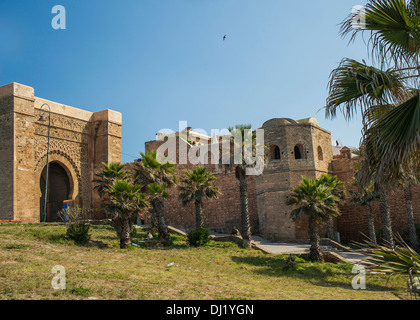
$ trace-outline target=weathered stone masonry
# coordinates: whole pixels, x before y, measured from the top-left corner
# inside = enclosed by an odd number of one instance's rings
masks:
[[[99,206],[99,200],[92,190],[93,186],[92,181],[94,172],[101,168],[102,162],[121,162],[121,133],[122,117],[120,113],[110,110],[105,110],[93,113],[36,97],[33,88],[15,83],[0,87],[0,165],[2,169],[0,177],[0,220],[20,220],[26,222],[39,222],[41,218],[40,214],[43,207],[43,190],[42,181],[45,181],[45,174],[48,134],[48,112],[44,114],[45,122],[38,121],[42,111],[40,106],[47,104],[51,111],[51,123],[49,163],[58,165],[63,171],[67,177],[65,182],[56,181],[59,177],[50,176],[49,181],[52,186],[61,186],[65,192],[63,197],[68,199],[55,199],[49,198],[47,209],[50,220],[55,217],[51,205],[53,201],[58,202],[65,200],[75,200],[75,204],[88,207],[95,207]],[[57,190],[51,189],[48,194],[58,194]],[[43,110],[49,110],[46,106]]]
[[[102,168],[102,163],[121,162],[121,135],[122,117],[120,113],[110,110],[95,112],[86,111],[36,97],[33,88],[16,83],[0,86],[0,220],[19,220],[25,222],[41,222],[47,148],[48,122],[40,122],[41,106],[47,104],[51,110],[51,125],[49,161],[52,171],[49,180],[48,221],[55,221],[54,212],[64,200],[75,200],[76,205],[98,208],[101,200],[93,190],[93,174]],[[258,233],[270,239],[307,239],[307,220],[301,219],[296,222],[290,220],[289,215],[291,208],[285,205],[287,194],[298,185],[302,177],[319,177],[323,172],[335,175],[351,189],[355,170],[355,164],[358,160],[347,147],[333,153],[330,133],[321,128],[314,118],[296,120],[280,118],[267,121],[263,124],[267,149],[267,165],[262,175],[249,178],[248,186],[249,208],[253,234]],[[204,216],[212,228],[228,233],[234,225],[240,226],[241,212],[240,208],[239,185],[233,170],[225,172],[220,165],[205,164],[217,177],[222,193],[218,200],[204,201]],[[362,233],[367,234],[366,210],[347,201],[340,205],[341,214],[334,222],[343,242],[362,239]],[[179,227],[194,226],[194,205],[183,207],[178,199],[179,191],[174,188],[165,206],[165,215],[168,223]],[[402,189],[395,187],[393,192],[388,195],[394,232],[405,234],[407,230],[407,215]],[[420,223],[420,186],[412,188],[415,222]],[[373,210],[377,231],[382,227],[378,204],[374,203]],[[179,179],[184,177],[184,170],[190,170],[195,166],[189,163],[176,166]],[[146,151],[157,150],[163,141],[150,141],[145,143]],[[181,140],[188,150],[197,147]],[[196,142],[207,137],[196,134]],[[208,164],[213,154],[208,153]],[[43,117],[48,120],[48,112]]]
[[[308,239],[308,221],[304,218],[294,222],[288,217],[292,209],[286,205],[286,200],[292,189],[301,182],[302,176],[314,178],[326,173],[336,175],[340,181],[344,181],[348,189],[352,188],[353,178],[356,171],[355,164],[359,159],[346,147],[336,148],[334,156],[330,132],[321,128],[314,118],[296,120],[280,118],[267,121],[263,124],[265,144],[267,148],[267,165],[262,175],[249,178],[248,187],[249,210],[253,233],[258,233],[269,239],[278,240]],[[204,215],[211,228],[229,233],[233,225],[239,226],[241,214],[239,191],[239,184],[233,170],[226,173],[217,165],[206,164],[205,166],[219,179],[215,182],[220,186],[222,194],[219,199],[204,202]],[[348,199],[340,205],[341,215],[335,219],[335,226],[343,242],[358,241],[363,238],[362,233],[367,234],[366,209],[354,206]],[[171,192],[171,197],[165,205],[165,216],[169,224],[179,227],[193,227],[195,223],[193,204],[183,208],[178,198],[179,192],[175,187]],[[402,191],[397,188],[388,195],[394,231],[404,235],[407,229],[407,214]],[[420,223],[420,187],[413,187],[413,204],[416,222]],[[179,178],[185,177],[184,171],[194,169],[194,164],[176,165]],[[145,144],[146,152],[156,150],[165,142],[161,141],[150,141]],[[378,204],[374,202],[373,209],[377,231],[381,228],[381,222]],[[321,231],[321,236],[326,237],[325,224]],[[178,139],[177,147],[186,141]],[[187,149],[199,147],[188,144]],[[207,162],[211,164],[211,154]]]

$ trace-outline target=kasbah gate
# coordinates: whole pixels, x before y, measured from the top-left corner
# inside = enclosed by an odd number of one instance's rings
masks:
[[[34,88],[16,83],[0,86],[0,208],[0,222],[5,223],[11,222],[34,223],[42,221],[46,201],[46,222],[55,222],[59,220],[58,213],[66,203],[91,208],[100,208],[100,198],[93,189],[94,174],[102,169],[102,163],[122,162],[122,114],[112,110],[91,112],[36,97]],[[270,240],[299,241],[308,239],[307,219],[303,218],[296,221],[291,220],[289,214],[292,208],[286,205],[286,199],[292,189],[298,185],[302,177],[315,178],[327,173],[346,183],[346,188],[351,190],[358,160],[357,150],[351,147],[332,145],[331,133],[321,128],[314,117],[298,120],[283,118],[268,119],[259,129],[264,129],[264,144],[266,148],[266,163],[262,174],[248,177],[248,201],[252,232]],[[233,170],[227,171],[213,159],[211,152],[205,152],[205,166],[217,177],[216,181],[222,194],[216,199],[204,202],[204,217],[211,230],[227,233],[235,226],[240,225],[241,217],[239,183]],[[349,199],[339,204],[340,215],[333,221],[341,242],[360,241],[368,232],[365,208],[353,204]],[[181,229],[195,224],[193,203],[184,207],[178,199],[178,188],[173,188],[165,206],[165,217],[167,224]],[[402,235],[407,234],[407,216],[403,190],[395,187],[388,197],[394,231]],[[205,145],[208,151],[212,142],[223,137],[210,137],[187,127],[180,132],[172,133],[177,139],[177,147],[187,151],[194,148],[202,150]],[[420,223],[420,186],[413,186],[413,205],[416,223]],[[156,151],[165,141],[164,134],[159,133],[156,140],[145,142],[145,152]],[[179,179],[183,179],[185,170],[192,170],[196,165],[188,162],[175,165]],[[376,226],[382,226],[378,203],[374,203],[372,208]],[[47,154],[49,167],[47,200],[44,193],[46,178]],[[321,238],[326,236],[326,230],[322,230]],[[127,163],[126,167],[130,169],[134,163]]]

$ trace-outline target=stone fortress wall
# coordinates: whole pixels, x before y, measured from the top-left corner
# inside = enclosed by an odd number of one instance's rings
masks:
[[[59,204],[64,200],[74,200],[77,205],[96,208],[100,208],[100,199],[93,189],[94,173],[102,168],[102,163],[121,162],[121,140],[122,114],[108,109],[93,113],[36,97],[33,88],[16,83],[0,86],[0,197],[0,220],[17,220],[25,222],[40,222],[42,218],[48,131],[48,122],[37,121],[42,113],[41,107],[47,104],[51,111],[51,121],[49,161],[51,169],[47,221],[54,221],[54,205]],[[298,185],[302,177],[318,177],[324,173],[335,175],[351,189],[358,159],[347,147],[332,147],[330,133],[320,127],[314,118],[297,120],[281,118],[266,121],[263,125],[267,157],[267,165],[262,176],[250,176],[248,184],[249,209],[253,233],[275,240],[307,239],[307,220],[301,219],[295,222],[288,218],[291,208],[285,205],[287,194]],[[225,171],[223,166],[211,164],[213,155],[204,151],[207,161],[206,167],[217,177],[222,194],[217,200],[204,201],[204,215],[211,228],[228,233],[234,225],[240,226],[241,217],[239,183],[233,170]],[[349,200],[340,205],[341,214],[334,222],[343,242],[362,240],[362,233],[367,234],[366,212],[364,208],[354,206]],[[165,214],[168,224],[178,227],[193,227],[195,222],[193,204],[183,207],[178,197],[180,192],[174,187],[165,207]],[[389,196],[389,202],[394,231],[406,235],[407,217],[402,189],[395,186]],[[195,133],[188,127],[189,141],[178,139],[177,146],[189,150],[206,147],[202,142],[212,138]],[[420,224],[420,187],[416,185],[413,189],[413,204],[416,222]],[[193,169],[195,165],[188,162],[176,166],[179,179],[185,178],[184,171]],[[146,152],[156,150],[165,141],[150,141],[145,143]],[[382,227],[378,204],[374,203],[373,207],[377,231]],[[48,113],[44,113],[44,118],[48,121]],[[126,164],[129,169],[133,164]]]
[[[337,176],[339,180],[346,182],[346,188],[351,189],[358,159],[348,147],[332,147],[331,134],[320,127],[315,118],[297,120],[280,118],[267,121],[263,124],[265,144],[267,148],[267,165],[262,175],[249,177],[248,187],[249,211],[253,233],[274,240],[308,239],[308,220],[303,218],[294,222],[288,217],[292,209],[285,204],[286,200],[292,189],[300,183],[302,176],[316,178],[325,173]],[[211,164],[211,154],[205,165],[217,178],[216,182],[220,187],[222,194],[218,199],[204,201],[204,217],[211,228],[223,232],[230,232],[233,225],[240,226],[241,213],[239,190],[239,182],[235,177],[234,170],[225,172],[222,166]],[[335,219],[335,226],[342,242],[359,241],[363,239],[363,234],[368,234],[365,208],[354,206],[349,199],[340,204],[341,215]],[[168,224],[184,228],[193,228],[195,223],[193,203],[184,208],[178,198],[180,192],[175,188],[171,190],[171,197],[165,205],[165,214]],[[402,191],[396,186],[389,196],[389,200],[394,230],[402,235],[406,234],[407,216]],[[413,202],[416,223],[420,223],[420,187],[413,187]],[[195,165],[189,163],[176,165],[179,180],[185,177],[184,171],[193,169]],[[150,141],[145,143],[145,151],[156,151],[165,141]],[[377,231],[381,230],[381,222],[378,204],[374,202],[373,207]],[[194,143],[194,133],[187,127],[190,141]],[[187,143],[187,148],[199,148],[198,144]],[[325,225],[321,230],[321,236],[326,237]],[[185,144],[185,140],[179,139],[177,143],[178,149],[180,143]]]

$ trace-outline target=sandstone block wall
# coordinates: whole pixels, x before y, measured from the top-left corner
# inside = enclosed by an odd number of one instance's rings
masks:
[[[366,214],[366,208],[354,205],[349,198],[340,205],[340,216],[336,219],[337,229],[340,234],[342,242],[361,241],[365,239],[363,235],[369,235]],[[407,237],[407,227],[408,219],[403,191],[401,186],[397,185],[392,185],[387,197],[390,209],[393,231],[400,233],[403,237]],[[355,165],[359,158],[352,158],[342,155],[342,158],[333,159],[333,169],[339,180],[345,182],[347,190],[355,190],[354,186],[352,186],[353,180],[356,170]],[[412,187],[414,218],[416,223],[420,223],[420,186],[417,185]],[[379,232],[382,227],[382,222],[378,200],[372,203],[372,211],[374,218],[376,231]]]
[[[2,208],[0,211],[0,220],[12,220],[14,216],[13,214],[14,210],[14,186],[15,184],[13,179],[14,175],[14,123],[13,100],[13,96],[10,95],[0,97],[0,165],[1,169],[0,180],[0,207]]]
[[[48,119],[51,123],[48,159],[50,163],[54,162],[60,165],[65,171],[68,177],[70,186],[68,200],[74,199],[77,205],[89,207],[96,205],[92,189],[93,172],[99,169],[102,162],[107,163],[121,161],[121,114],[115,111],[107,110],[93,113],[36,97],[33,88],[15,83],[0,87],[0,152],[0,163],[3,169],[0,175],[0,219],[13,220],[20,220],[24,222],[40,222],[43,201],[41,183],[41,176],[46,166],[48,139]],[[46,122],[37,121],[42,113]]]

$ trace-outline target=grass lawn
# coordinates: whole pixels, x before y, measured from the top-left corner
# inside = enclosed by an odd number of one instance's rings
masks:
[[[351,264],[316,264],[308,262],[300,262],[296,268],[289,270],[283,268],[287,256],[269,255],[251,249],[245,250],[232,243],[210,242],[207,246],[198,248],[189,247],[184,236],[173,234],[174,244],[171,248],[157,248],[133,247],[123,250],[119,249],[118,242],[115,231],[110,226],[91,226],[91,242],[85,246],[78,246],[66,238],[66,227],[62,225],[42,224],[9,224],[0,226],[0,299],[145,299],[164,300],[183,299],[187,300],[240,299],[261,300],[308,299],[407,299],[405,276],[392,276],[387,285],[387,277],[383,275],[367,275],[366,290],[353,290],[351,283],[354,276]],[[65,266],[66,273],[66,290],[54,290],[51,285],[52,268],[57,265]],[[132,241],[140,244],[147,234],[140,230]],[[172,266],[166,267],[173,262]]]

